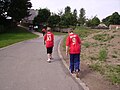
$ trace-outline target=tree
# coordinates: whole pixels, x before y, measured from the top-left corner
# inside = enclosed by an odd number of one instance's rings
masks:
[[[90,19],[86,19],[86,26],[90,27],[94,27],[99,25],[100,23],[100,22],[99,18],[95,16],[94,18]]]
[[[87,27],[91,27],[92,25],[92,20],[90,19],[86,19],[86,25]]]
[[[109,26],[111,24],[115,25],[116,24],[120,25],[120,16],[118,12],[114,12],[113,14],[103,19],[102,22]]]
[[[100,21],[98,17],[96,16],[91,20],[91,24],[93,28],[94,27],[100,24]]]
[[[29,1],[31,0],[11,0],[11,1],[10,5],[8,9],[8,14],[7,12],[8,16],[12,17],[13,20],[17,22],[18,22],[23,18],[27,16],[29,16],[29,10],[32,6],[31,2]]]
[[[82,8],[80,9],[79,20],[78,21],[80,25],[84,25],[85,21],[85,12],[84,8]]]
[[[34,23],[40,24],[47,23],[49,16],[50,18],[51,13],[49,9],[45,8],[43,9],[39,9],[37,17],[34,19]]]
[[[6,21],[7,16],[7,12],[10,4],[10,0],[0,0],[0,25],[5,25],[5,24],[7,20]]]
[[[71,9],[68,5],[66,8],[65,6],[65,14],[68,13],[72,12],[71,11]]]
[[[49,17],[48,22],[49,26],[54,27],[58,25],[60,21],[60,16],[56,14],[53,14],[53,15]]]
[[[110,25],[110,24],[109,20],[111,16],[109,16],[105,18],[101,21],[108,26]]]
[[[8,9],[10,4],[10,0],[0,0],[0,15],[1,17],[5,17],[5,11],[6,13]]]
[[[116,13],[113,13],[109,19],[109,23],[115,25],[116,24],[120,24],[120,14],[119,16],[118,12],[114,12]]]
[[[75,24],[75,18],[71,11],[71,9],[68,5],[65,9],[65,11],[61,17],[60,25],[63,26],[69,27],[70,26],[74,26]],[[75,14],[75,13],[74,12],[74,14]]]
[[[73,12],[74,21],[74,25],[78,24],[77,23],[77,10],[75,8]]]
[[[61,17],[63,14],[63,10],[59,10],[58,13],[59,16]]]

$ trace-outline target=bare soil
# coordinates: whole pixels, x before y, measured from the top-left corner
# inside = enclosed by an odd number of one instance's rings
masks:
[[[88,37],[83,40],[83,44],[85,42],[96,43],[94,44],[98,45],[93,47],[91,46],[87,48],[85,48],[82,44],[81,56],[81,60],[80,69],[81,67],[80,75],[80,79],[88,86],[90,90],[120,90],[120,85],[118,84],[111,84],[113,83],[109,80],[103,75],[98,72],[97,72],[93,70],[89,67],[92,64],[96,62],[89,59],[92,59],[89,57],[94,57],[98,56],[98,54],[99,50],[103,47],[106,47],[108,52],[107,58],[105,64],[106,66],[106,64],[111,65],[120,65],[120,30],[116,31],[117,30],[112,30],[110,31],[101,31],[101,32],[89,35]],[[112,39],[105,42],[101,42],[97,40],[93,39],[94,36],[100,34],[109,34],[109,36],[113,36],[113,38]],[[60,47],[62,54],[62,55],[67,64],[69,65],[69,59],[70,58],[66,57],[64,48],[63,47],[63,43],[61,43],[61,49]],[[117,57],[113,58],[113,56],[114,55]]]

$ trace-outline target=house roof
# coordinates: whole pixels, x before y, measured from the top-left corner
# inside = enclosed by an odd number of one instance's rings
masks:
[[[28,20],[34,20],[34,19],[38,14],[38,10],[30,9],[30,16],[26,17]]]

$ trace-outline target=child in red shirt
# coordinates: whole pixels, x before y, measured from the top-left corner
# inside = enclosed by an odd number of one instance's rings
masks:
[[[46,29],[44,28],[42,29],[43,37],[45,35],[46,31]]]
[[[44,40],[46,44],[47,53],[48,57],[48,60],[46,61],[51,62],[52,56],[52,52],[54,44],[54,35],[51,31],[51,28],[49,27],[47,27],[47,32],[44,37]]]
[[[81,49],[80,51],[81,47],[81,41],[78,35],[73,33],[73,30],[72,29],[68,31],[68,35],[69,34],[66,40],[66,55],[68,55],[68,51],[69,51],[70,57],[70,67],[71,73],[76,72],[76,75],[78,78],[79,74],[78,76],[80,69],[79,65],[80,67],[80,53]]]

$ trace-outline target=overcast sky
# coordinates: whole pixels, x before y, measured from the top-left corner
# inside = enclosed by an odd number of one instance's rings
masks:
[[[120,0],[31,0],[32,5],[33,7],[31,8],[35,9],[46,8],[50,9],[51,12],[57,13],[60,11],[58,10],[63,10],[64,12],[64,8],[67,6],[70,6],[71,8],[72,13],[74,9],[77,9],[78,15],[80,11],[78,11],[82,8],[84,8],[86,13],[86,17],[90,18],[97,15],[98,18],[102,19],[115,12],[118,12],[120,15]]]

